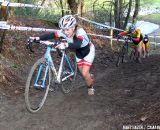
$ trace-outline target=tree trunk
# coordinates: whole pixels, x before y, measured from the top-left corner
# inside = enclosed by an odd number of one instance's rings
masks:
[[[79,4],[79,7],[80,11],[79,12],[82,17],[84,13],[84,0],[81,0]]]
[[[119,28],[122,28],[123,26],[123,0],[119,0]]]
[[[77,13],[81,15],[82,17],[84,6],[84,0],[67,0],[68,2],[69,7],[71,10],[72,14],[77,14]]]
[[[119,11],[119,6],[120,8],[119,4],[119,0],[115,0],[114,5],[114,16],[115,26],[116,28],[120,28],[120,17],[119,14],[120,16]]]
[[[0,30],[0,54],[2,52],[3,42],[5,38],[6,32],[8,30]]]
[[[92,5],[93,9],[93,12],[92,17],[95,17],[95,8],[97,0],[95,0],[93,3],[93,7]]]
[[[123,29],[125,29],[127,25],[130,15],[132,4],[132,0],[129,0],[129,5],[127,15],[125,19],[124,26],[123,24]]]
[[[9,7],[1,6],[0,7],[0,21],[7,21],[8,17],[9,9]],[[5,38],[6,32],[6,30],[4,30],[0,29],[0,53],[1,53],[3,45],[3,42]]]
[[[140,7],[140,0],[135,0],[135,9],[133,17],[133,19],[132,23],[134,24],[135,23],[138,16],[138,14]]]
[[[77,14],[78,8],[78,2],[77,4],[76,0],[67,0],[69,7],[71,10],[72,14]]]
[[[46,0],[43,0],[41,4],[41,6],[43,6]]]
[[[113,0],[112,1],[110,9],[110,15],[109,13],[110,17],[109,19],[110,21],[110,26],[112,26],[112,10],[113,6],[112,2],[113,4]]]
[[[62,11],[62,16],[64,16],[63,4],[63,0],[60,0],[60,4]]]

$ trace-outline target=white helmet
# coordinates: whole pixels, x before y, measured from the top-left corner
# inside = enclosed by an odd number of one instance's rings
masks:
[[[62,29],[67,29],[72,27],[77,24],[77,22],[75,18],[76,17],[74,17],[71,15],[66,15],[62,17],[59,21],[59,27]]]
[[[129,32],[131,32],[135,30],[136,28],[134,24],[131,24],[129,27]]]

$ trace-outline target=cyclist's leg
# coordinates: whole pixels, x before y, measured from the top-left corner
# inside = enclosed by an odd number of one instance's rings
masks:
[[[90,73],[90,69],[92,65],[95,55],[95,48],[93,44],[90,46],[90,53],[85,57],[84,58],[84,59],[79,60],[78,64],[77,62],[78,68],[86,83],[88,87],[88,88],[92,88],[93,90],[92,86],[93,88],[93,84],[94,80],[93,77]],[[88,93],[89,95],[93,95],[94,94],[94,90],[93,93],[89,93],[89,90]]]
[[[134,44],[135,56],[136,59],[138,56],[138,52],[137,45]]]
[[[87,85],[88,89],[88,95],[94,95],[94,90],[93,86],[94,82],[93,76],[90,74],[90,70],[91,66],[85,64],[84,63],[83,68],[81,72],[82,75]]]
[[[83,60],[84,62],[82,63],[77,65],[78,67],[78,69],[83,77],[84,77],[83,74],[84,72],[85,74],[84,69],[86,65],[84,63],[85,62],[87,62]],[[93,74],[90,74],[92,79],[93,79],[94,75],[93,77]],[[89,65],[87,65],[87,66],[91,66]],[[90,63],[89,62],[89,64],[90,64]]]
[[[91,65],[82,64],[84,65],[82,66],[78,66],[79,69],[81,69],[80,73],[81,73],[83,77],[86,82],[87,86],[89,86],[93,85],[93,79],[90,73],[90,71]]]
[[[134,43],[135,56],[136,63],[137,62],[139,62],[139,58],[140,52],[139,54],[140,50],[139,43]]]
[[[83,60],[83,63],[80,64],[80,63],[76,65],[78,66],[78,69],[80,72],[82,74],[84,70],[85,66],[91,66],[92,65],[91,63],[87,63],[88,62]],[[92,74],[90,74],[92,78],[93,77]],[[87,64],[85,64],[86,62]],[[82,75],[83,76],[83,75]]]
[[[142,56],[144,44],[142,40],[139,44],[139,48],[138,53],[139,51],[139,57],[141,57]]]
[[[83,63],[81,59],[79,62],[77,62],[78,69],[80,73],[82,73],[83,67]]]
[[[145,45],[145,51],[147,56],[149,56],[149,51],[150,45],[149,40]]]
[[[141,40],[136,47],[136,54],[137,62],[140,63],[141,63],[141,59],[142,51],[142,46],[143,42]]]
[[[142,46],[142,55],[144,59],[146,55],[146,45],[143,41]]]

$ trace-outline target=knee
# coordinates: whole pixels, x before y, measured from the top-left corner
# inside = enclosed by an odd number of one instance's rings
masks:
[[[83,78],[87,79],[88,75],[89,74],[85,71],[81,71],[81,73],[83,77]]]

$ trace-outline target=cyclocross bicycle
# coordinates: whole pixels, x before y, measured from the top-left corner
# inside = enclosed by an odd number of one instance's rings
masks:
[[[25,89],[25,100],[26,106],[28,111],[33,113],[39,111],[42,107],[43,106],[47,96],[50,89],[50,85],[54,83],[55,84],[60,84],[57,86],[61,86],[61,90],[65,93],[69,93],[73,87],[73,84],[76,77],[77,71],[77,67],[75,59],[75,53],[71,52],[66,53],[68,52],[65,49],[63,50],[56,49],[53,47],[56,42],[42,41],[39,42],[47,46],[44,56],[36,61],[32,67],[28,76]],[[54,56],[51,56],[51,52],[54,52],[52,51],[59,53],[60,57],[60,62],[58,66],[58,68],[54,61]],[[33,52],[32,47],[32,45],[31,47],[33,41],[29,40],[28,42],[28,46],[31,51]]]
[[[123,63],[129,60],[131,60],[135,59],[135,51],[132,45],[131,46],[132,41],[129,39],[131,39],[130,36],[126,35],[128,36],[124,36],[120,37],[123,39],[121,41],[118,37],[117,40],[118,42],[121,46],[119,50],[118,55],[116,62],[116,63],[117,68],[120,64],[121,63]]]

